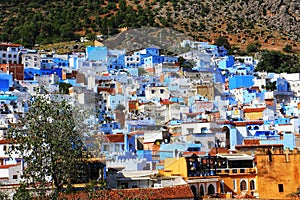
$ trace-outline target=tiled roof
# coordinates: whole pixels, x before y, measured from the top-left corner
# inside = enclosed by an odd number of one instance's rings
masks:
[[[189,151],[191,152],[185,151],[187,152],[183,152],[183,156],[186,157],[192,156],[194,154],[199,156],[200,155],[206,155],[206,152],[196,151]]]
[[[254,124],[257,125],[263,124],[264,122],[263,120],[259,120],[243,121],[233,121],[225,120],[221,120],[216,122],[218,123],[216,124],[229,124],[239,126],[254,125]]]
[[[251,144],[253,145],[236,145],[235,148],[238,149],[248,147],[246,148],[251,147],[261,148],[274,147],[282,147],[285,145],[281,144],[257,144],[259,145],[255,144]]]
[[[1,164],[0,169],[7,169],[11,167],[14,167],[19,165],[21,164],[10,164],[8,165],[2,165]]]
[[[217,148],[212,148],[209,153],[212,157],[213,156],[220,153],[224,153],[228,154],[230,152],[224,147],[221,147]]]
[[[252,125],[255,124],[263,124],[264,123],[263,120],[257,120],[253,121],[235,121],[231,124],[233,124],[237,126],[244,126],[252,124]]]
[[[17,44],[7,43],[0,43],[0,46],[4,46],[13,47],[18,47],[23,46],[21,44]]]
[[[111,199],[114,200],[137,199],[144,200],[142,199],[152,200],[175,199],[193,199],[194,197],[193,193],[188,185],[180,185],[182,186],[177,186],[161,188],[139,188],[133,189],[111,190],[101,190],[97,191],[93,194],[95,198],[87,198],[92,194],[89,194],[85,192],[81,192],[73,194],[67,195],[61,195],[59,199],[64,199],[68,200],[75,199],[88,199],[107,200]]]
[[[10,141],[5,139],[1,139],[0,142],[0,144],[10,144]]]
[[[116,143],[124,143],[124,134],[109,134],[111,135],[106,135],[106,136],[109,141],[109,142]],[[128,139],[131,138],[130,134],[129,136],[128,134]]]
[[[133,135],[143,135],[144,133],[144,131],[132,131],[128,134]]]
[[[248,140],[244,140],[244,145],[259,145],[260,143],[261,142],[257,139],[246,139]]]
[[[263,107],[261,108],[245,108],[243,109],[244,113],[259,112],[261,112],[265,110],[266,108],[267,107]]]
[[[174,103],[176,103],[168,100],[170,99],[163,99],[165,100],[161,100],[160,103],[162,105],[169,105]]]

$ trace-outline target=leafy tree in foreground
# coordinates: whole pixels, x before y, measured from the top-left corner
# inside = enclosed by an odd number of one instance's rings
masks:
[[[8,136],[9,141],[13,141],[14,147],[10,149],[10,153],[18,153],[22,155],[25,163],[24,175],[25,183],[24,181],[25,189],[29,186],[35,188],[36,194],[40,196],[51,195],[51,199],[56,199],[59,193],[62,189],[64,185],[70,185],[75,180],[84,179],[84,164],[85,157],[84,146],[81,137],[84,124],[83,116],[76,108],[64,101],[54,101],[44,97],[37,97],[28,111],[25,115],[20,117],[18,125],[10,129]],[[53,182],[54,190],[47,190]]]

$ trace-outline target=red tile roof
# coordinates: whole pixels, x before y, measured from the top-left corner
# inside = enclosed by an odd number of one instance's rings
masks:
[[[20,162],[19,164],[15,164],[3,165],[0,166],[0,169],[7,169],[11,167],[14,167],[20,165]]]
[[[261,112],[265,110],[267,108],[265,107],[261,108],[245,108],[243,109],[244,113],[259,112]]]
[[[111,135],[106,135],[106,136],[109,141],[109,142],[116,143],[124,143],[124,134],[109,134]],[[128,139],[131,138],[130,134],[129,136],[128,134]]]
[[[252,145],[236,145],[235,147],[236,149],[247,148],[251,147],[256,148],[260,148],[275,147],[282,147],[285,145],[281,144],[257,144],[259,145],[254,144]]]
[[[202,155],[206,155],[206,152],[196,151],[192,151],[188,152],[190,151],[187,151],[183,152],[183,155],[186,157],[192,156],[194,154],[199,156]]]
[[[176,103],[168,100],[170,99],[163,99],[165,100],[161,100],[160,103],[162,105],[169,105],[174,103]]]
[[[143,200],[143,199],[152,200],[176,199],[193,199],[194,197],[193,193],[188,185],[184,185],[180,186],[177,186],[161,188],[140,188],[132,189],[106,190],[102,190],[96,191],[93,195],[95,196],[92,198],[88,198],[91,194],[85,192],[80,192],[73,194],[68,195],[66,194],[62,195],[61,194],[59,199],[64,199],[68,200],[77,199],[112,200],[138,199]]]
[[[233,121],[225,120],[224,120],[217,121],[217,124],[229,124],[239,126],[243,126],[257,124],[263,124],[264,122],[263,120],[259,120],[243,121]]]
[[[7,43],[0,43],[0,46],[4,46],[13,47],[18,47],[23,46],[21,44],[17,44]]]
[[[243,126],[250,125],[253,124],[251,125],[256,124],[262,124],[265,122],[262,120],[256,120],[254,121],[235,121],[231,124],[233,124],[237,126]]]
[[[10,144],[10,141],[5,139],[1,139],[0,142],[0,144]]]
[[[243,141],[244,143],[244,145],[259,145],[260,144],[260,140],[256,139],[248,139]]]
[[[212,148],[209,152],[209,153],[211,156],[215,156],[215,155],[220,153],[224,153],[228,154],[230,151],[224,147],[221,147],[217,148]]]

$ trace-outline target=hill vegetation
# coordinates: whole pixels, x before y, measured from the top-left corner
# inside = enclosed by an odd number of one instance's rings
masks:
[[[52,1],[46,0],[8,0],[6,1],[0,1],[0,7],[1,11],[0,20],[0,40],[21,43],[27,46],[33,46],[36,44],[45,44],[65,41],[78,40],[79,36],[86,36],[90,38],[94,38],[96,34],[106,35],[113,35],[119,32],[120,28],[128,27],[131,28],[138,28],[143,26],[156,27],[169,27],[191,36],[195,39],[202,41],[212,41],[221,36],[226,36],[231,44],[246,45],[251,42],[259,40],[263,46],[280,46],[280,50],[286,44],[292,45],[293,49],[298,49],[300,37],[300,6],[298,0],[276,0],[272,1],[264,0],[241,0],[237,1],[233,0],[224,1],[218,0],[206,0],[202,1],[194,0],[181,1],[151,0],[116,0],[112,1],[98,0],[56,0]]]

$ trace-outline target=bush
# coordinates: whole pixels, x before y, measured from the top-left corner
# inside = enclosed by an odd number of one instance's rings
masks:
[[[260,45],[262,44],[258,41],[255,42],[248,45],[247,46],[247,53],[254,53],[259,51],[262,45]]]

